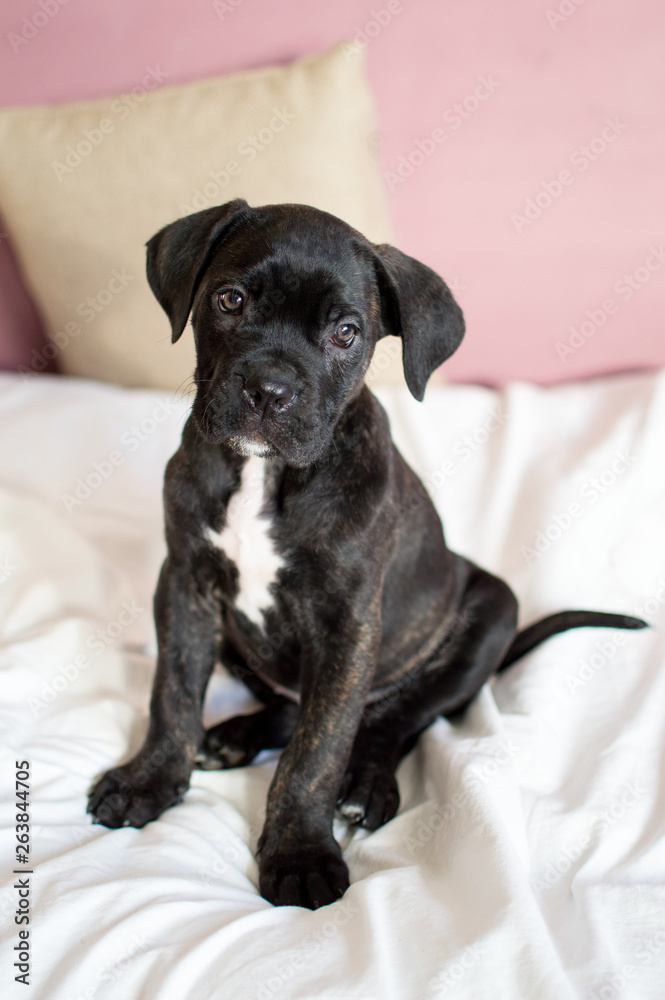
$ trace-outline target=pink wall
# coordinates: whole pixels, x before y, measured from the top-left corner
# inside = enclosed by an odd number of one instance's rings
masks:
[[[0,8],[0,104],[66,101],[130,90],[152,65],[168,74],[168,84],[286,60],[327,47],[369,25],[368,62],[382,136],[381,158],[399,245],[440,271],[454,287],[466,313],[469,333],[465,344],[447,366],[452,378],[490,382],[522,377],[544,382],[665,363],[665,342],[661,306],[665,277],[665,132],[663,125],[665,107],[665,6],[657,0],[527,0],[444,2],[437,0],[391,0],[392,16],[387,17],[388,0],[278,0],[67,0],[5,0]],[[0,245],[0,336],[5,337],[0,362],[12,367],[27,348],[22,338],[40,336],[35,313],[4,259],[6,245]],[[52,14],[25,44],[14,36],[32,31],[23,18],[42,23],[44,11]]]

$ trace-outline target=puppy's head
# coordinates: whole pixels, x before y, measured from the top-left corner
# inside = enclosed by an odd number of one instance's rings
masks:
[[[464,333],[463,315],[445,283],[429,268],[388,245],[375,246],[340,220],[324,212],[302,205],[277,205],[253,209],[241,199],[188,216],[162,229],[148,242],[147,271],[150,286],[171,321],[173,342],[181,336],[191,312],[197,356],[194,416],[203,435],[213,443],[226,443],[243,455],[282,456],[288,464],[302,468],[318,460],[329,447],[336,424],[349,401],[360,391],[378,338],[391,334],[402,337],[405,377],[412,395],[422,400],[429,375],[458,348]]]

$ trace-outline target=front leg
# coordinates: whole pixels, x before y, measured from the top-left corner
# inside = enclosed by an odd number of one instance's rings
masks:
[[[347,765],[373,675],[380,641],[380,595],[376,593],[364,604],[365,620],[348,608],[334,618],[343,624],[323,632],[319,627],[316,638],[305,645],[303,652],[301,708],[294,733],[280,760],[268,797],[266,821],[259,845],[260,891],[265,898],[277,905],[296,905],[314,909],[332,902],[341,896],[349,884],[348,871],[332,833],[332,821],[341,780]]]
[[[129,762],[106,773],[91,790],[88,809],[95,821],[112,828],[123,826],[141,827],[181,800],[188,786],[195,758],[203,737],[202,708],[206,687],[216,659],[221,611],[214,593],[214,582],[203,566],[196,572],[189,562],[178,562],[169,556],[163,565],[155,597],[155,617],[158,640],[158,660],[151,698],[149,730],[143,746]]]

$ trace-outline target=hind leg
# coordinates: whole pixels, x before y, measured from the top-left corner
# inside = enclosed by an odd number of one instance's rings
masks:
[[[442,648],[434,661],[407,683],[402,683],[393,697],[388,696],[366,707],[338,798],[339,811],[349,822],[375,830],[394,816],[400,806],[395,771],[400,760],[414,745],[419,734],[439,716],[456,713],[470,702],[500,663],[516,632],[517,602],[509,587],[502,581],[473,566],[467,585],[458,619],[465,622],[465,629]]]
[[[257,700],[261,701],[266,707],[256,712],[232,717],[206,730],[195,761],[195,768],[208,770],[233,768],[248,765],[262,750],[283,748],[289,741],[294,731],[299,709],[298,704],[283,696],[279,695],[250,668],[232,643],[227,640],[222,648],[221,661],[233,676],[244,683]]]
[[[232,717],[207,730],[195,762],[195,767],[206,770],[239,767],[249,764],[264,749],[280,749],[287,745],[294,731],[298,715],[298,705],[286,698],[276,696],[269,706],[254,713]]]

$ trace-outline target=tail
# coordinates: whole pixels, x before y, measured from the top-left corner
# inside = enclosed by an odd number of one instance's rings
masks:
[[[620,614],[590,611],[578,610],[574,611],[563,611],[543,618],[518,633],[511,644],[498,668],[498,672],[504,670],[540,643],[554,634],[578,627],[607,627],[638,630],[649,627],[647,622],[639,618]]]

